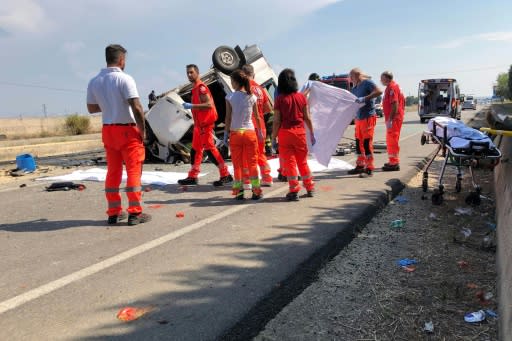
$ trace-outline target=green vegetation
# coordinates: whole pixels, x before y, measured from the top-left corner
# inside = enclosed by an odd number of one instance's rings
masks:
[[[85,134],[89,132],[91,126],[89,117],[76,114],[72,114],[65,119],[64,127],[66,131],[67,131],[72,135],[78,135]]]
[[[408,96],[405,98],[406,106],[412,106],[418,104],[418,97],[412,96]]]
[[[512,65],[509,73],[501,73],[497,76],[496,93],[497,96],[503,97],[507,99],[512,99],[512,95],[511,97],[512,92],[510,88],[511,82],[510,78],[511,78],[509,75],[512,70]]]

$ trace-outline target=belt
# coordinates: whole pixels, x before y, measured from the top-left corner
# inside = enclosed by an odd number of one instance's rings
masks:
[[[111,124],[103,124],[103,126],[136,126],[136,123],[113,123]]]

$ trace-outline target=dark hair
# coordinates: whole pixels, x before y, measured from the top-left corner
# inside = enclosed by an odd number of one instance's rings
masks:
[[[298,83],[296,79],[294,71],[291,69],[287,68],[282,71],[279,75],[278,80],[278,90],[280,94],[290,94],[298,91]]]
[[[118,63],[121,56],[122,55],[126,54],[127,50],[125,48],[118,44],[111,44],[106,47],[105,52],[106,61],[107,65],[110,65]]]
[[[308,80],[317,81],[319,81],[321,79],[319,75],[316,73],[312,73],[311,75],[310,73]]]
[[[198,73],[199,73],[199,69],[197,65],[195,64],[189,64],[185,66],[187,67],[186,68],[187,70],[191,68],[193,69]]]
[[[238,69],[233,72],[230,77],[233,80],[242,86],[249,95],[252,94],[250,83],[250,79],[242,69]]]
[[[393,73],[390,71],[385,71],[380,75],[385,77],[389,80],[393,80]]]
[[[254,77],[255,73],[254,71],[254,67],[253,66],[249,64],[245,64],[244,66],[243,64],[242,70],[246,75],[250,77]]]

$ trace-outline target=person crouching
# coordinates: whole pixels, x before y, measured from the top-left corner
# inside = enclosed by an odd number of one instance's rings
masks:
[[[226,112],[224,142],[226,144],[229,136],[229,143],[234,171],[233,194],[237,200],[244,200],[243,175],[248,173],[252,188],[252,200],[259,200],[262,196],[262,192],[259,178],[258,167],[258,146],[264,138],[261,127],[256,96],[252,94],[251,89],[250,80],[242,70],[236,70],[231,75],[231,86],[236,91],[226,97]],[[244,166],[248,168],[244,173]],[[256,122],[256,131],[253,123]]]

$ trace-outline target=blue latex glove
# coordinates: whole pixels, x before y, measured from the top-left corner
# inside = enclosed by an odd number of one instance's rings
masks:
[[[264,137],[262,133],[261,129],[256,129],[257,137],[259,141],[263,141],[264,139]]]
[[[360,98],[356,98],[355,102],[358,103],[364,103],[366,102],[365,97],[358,97]]]
[[[274,151],[277,151],[278,147],[278,145],[276,139],[273,139],[272,142],[272,147]]]
[[[393,120],[389,119],[391,120],[386,121],[386,125],[387,129],[391,129],[393,125]]]
[[[184,103],[183,104],[183,108],[186,109],[192,109],[192,104],[190,103],[186,102]]]
[[[311,144],[313,147],[316,143],[316,139],[314,134],[311,134]]]
[[[228,132],[226,131],[224,132],[223,141],[224,145],[226,145],[227,147],[228,143]]]

